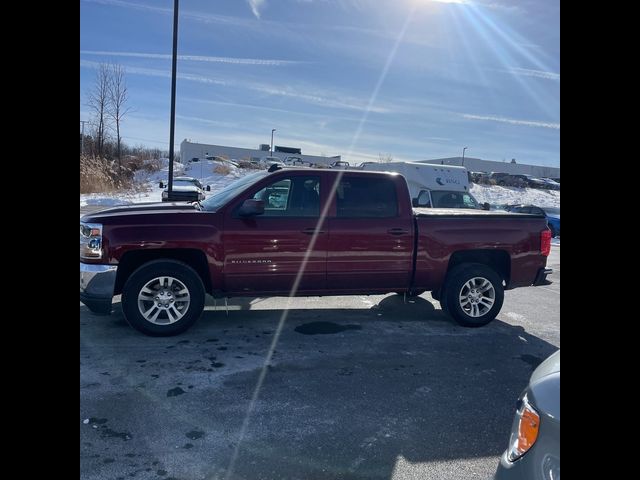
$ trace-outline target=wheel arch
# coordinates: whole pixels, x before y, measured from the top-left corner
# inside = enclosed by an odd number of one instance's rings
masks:
[[[456,267],[463,264],[480,264],[488,266],[498,274],[502,278],[506,285],[509,284],[511,269],[511,260],[508,252],[501,250],[475,249],[477,250],[469,250],[457,251],[452,254],[449,260],[447,272],[451,272]]]
[[[212,289],[210,273],[206,255],[201,250],[195,249],[146,249],[126,252],[121,259],[118,266],[114,294],[115,295],[121,294],[125,283],[132,273],[141,266],[153,260],[174,260],[182,262],[194,269],[199,276],[207,293],[211,293]]]

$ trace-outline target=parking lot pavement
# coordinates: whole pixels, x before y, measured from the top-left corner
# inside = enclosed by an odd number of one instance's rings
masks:
[[[227,316],[223,302],[210,303],[200,321],[184,335],[170,338],[147,338],[128,326],[117,303],[111,317],[94,316],[81,304],[80,313],[81,406],[80,411],[81,479],[350,479],[490,479],[495,471],[500,453],[506,448],[516,399],[536,365],[559,347],[559,248],[554,248],[548,263],[555,271],[551,285],[508,291],[502,312],[492,324],[475,330],[456,326],[427,294],[405,303],[399,295],[308,298],[293,299],[287,312],[288,298],[231,299]],[[288,312],[269,365],[263,366],[284,313]],[[256,387],[263,372],[263,381],[258,393]],[[235,456],[232,473],[228,468]]]

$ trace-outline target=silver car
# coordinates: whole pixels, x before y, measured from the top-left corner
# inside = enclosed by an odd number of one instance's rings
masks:
[[[538,366],[531,376],[529,383],[517,401],[517,408],[508,447],[502,456],[494,480],[560,480],[560,351],[558,350]]]

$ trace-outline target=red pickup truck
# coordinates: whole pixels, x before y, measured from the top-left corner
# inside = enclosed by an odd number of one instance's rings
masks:
[[[122,294],[122,308],[127,321],[136,329],[151,336],[169,336],[184,332],[202,315],[206,293],[215,297],[352,295],[396,293],[416,296],[427,290],[459,324],[471,327],[483,326],[495,318],[503,304],[504,290],[544,283],[551,270],[545,268],[552,238],[543,216],[469,210],[412,208],[405,177],[394,173],[286,168],[270,172],[262,171],[245,176],[201,202],[140,204],[112,208],[83,216],[80,225],[80,300],[94,313],[110,314],[113,295]]]

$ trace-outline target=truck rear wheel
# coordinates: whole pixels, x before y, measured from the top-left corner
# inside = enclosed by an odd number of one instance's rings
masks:
[[[141,266],[129,277],[124,286],[122,296],[122,307],[126,319],[132,327],[149,336],[172,336],[182,333],[192,326],[199,318],[204,308],[204,287],[198,274],[187,264],[173,260],[154,260]]]
[[[454,318],[458,324],[467,327],[479,327],[490,323],[498,314],[502,306],[504,298],[504,289],[502,283],[502,279],[495,271],[483,264],[470,264],[457,265],[447,276],[440,301],[444,311]]]

